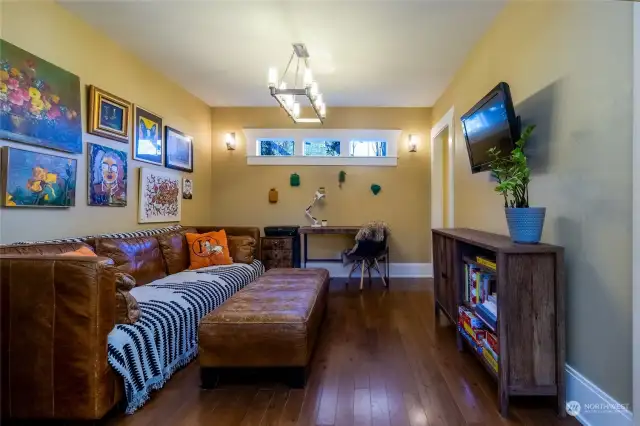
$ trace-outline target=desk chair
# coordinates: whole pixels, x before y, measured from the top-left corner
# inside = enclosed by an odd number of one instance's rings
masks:
[[[371,284],[371,268],[375,269],[381,278],[385,287],[388,287],[388,232],[385,228],[383,241],[365,240],[359,240],[353,248],[348,250],[343,253],[343,260],[345,264],[353,264],[347,280],[346,285],[348,286],[349,281],[354,271],[360,266],[361,271],[360,290],[363,291],[364,276],[365,270],[368,274],[370,286]],[[384,275],[381,273],[379,261],[386,260],[387,264]]]

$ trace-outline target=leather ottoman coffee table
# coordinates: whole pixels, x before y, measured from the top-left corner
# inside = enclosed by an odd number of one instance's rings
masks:
[[[271,269],[251,284],[244,288],[202,319],[199,326],[199,359],[201,371],[202,386],[208,388],[216,386],[220,378],[253,376],[257,373],[270,373],[280,380],[285,379],[291,387],[304,387],[310,362],[327,305],[329,274],[326,269]]]

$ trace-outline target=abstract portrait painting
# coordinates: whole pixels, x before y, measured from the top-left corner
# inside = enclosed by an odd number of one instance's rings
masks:
[[[123,207],[127,205],[127,156],[126,152],[100,145],[87,143],[88,159],[88,204],[92,206],[108,206]]]
[[[133,159],[159,165],[163,165],[163,123],[162,118],[138,106],[135,107]]]
[[[82,132],[80,94],[80,81],[77,76],[54,65],[12,44],[0,39],[0,137],[40,147],[75,153],[82,153]]]
[[[193,172],[193,138],[184,134],[184,133],[168,126],[165,126],[165,166],[169,168],[190,172]]]
[[[125,143],[129,143],[130,137],[130,129],[131,103],[94,86],[89,86],[89,103],[88,107],[89,113],[88,128],[88,132],[93,134]]]
[[[8,147],[4,147],[2,153],[2,188],[3,194],[2,205],[6,207],[69,207],[75,205],[75,198],[77,167],[77,160],[69,158]]]
[[[181,201],[182,197],[181,184],[181,178],[179,175],[150,168],[140,168],[139,209],[138,223],[159,222],[171,222],[180,221],[181,217]]]

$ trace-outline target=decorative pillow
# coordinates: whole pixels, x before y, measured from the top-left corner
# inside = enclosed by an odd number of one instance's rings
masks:
[[[97,257],[97,255],[89,248],[84,246],[79,248],[74,251],[65,252],[60,254],[62,256],[80,256]]]
[[[183,271],[189,268],[190,262],[190,257],[189,250],[185,234],[188,233],[197,233],[196,228],[187,228],[176,231],[164,233],[157,236],[157,239],[165,261],[167,269],[167,273],[170,275]]]
[[[136,283],[135,279],[131,275],[117,271],[116,276],[116,301],[115,306],[116,324],[132,324],[136,322],[140,315],[139,305],[134,297],[128,291],[135,287]]]
[[[254,238],[246,236],[228,236],[228,243],[230,255],[233,262],[251,264],[254,260],[256,242]]]
[[[189,249],[190,257],[190,265],[189,269],[193,270],[215,265],[228,265],[232,263],[229,252],[226,232],[223,230],[201,234],[186,233],[186,237]]]

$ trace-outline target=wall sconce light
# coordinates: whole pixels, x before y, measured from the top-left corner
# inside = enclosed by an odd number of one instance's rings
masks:
[[[224,138],[228,150],[235,150],[236,148],[236,140],[235,133],[226,133]]]
[[[417,152],[417,146],[419,142],[419,138],[418,136],[414,134],[410,134],[408,140],[409,153],[410,152]]]

